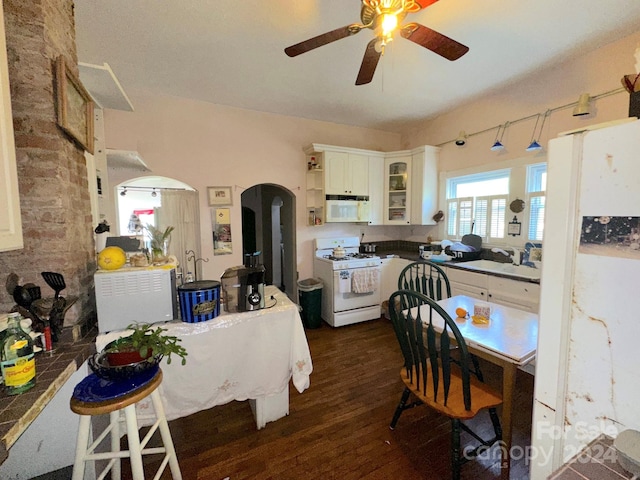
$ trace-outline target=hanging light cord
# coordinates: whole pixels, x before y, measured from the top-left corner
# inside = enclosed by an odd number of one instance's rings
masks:
[[[591,97],[591,100],[597,100],[597,99],[621,93],[626,91],[624,87],[620,87]],[[571,103],[549,109],[544,113],[545,117],[550,115],[554,112],[576,106],[580,102],[576,101]],[[540,117],[542,113],[536,113],[515,120],[506,122],[505,127],[506,129],[506,124],[511,125],[536,117]],[[501,127],[501,125],[493,126],[477,132],[467,134],[467,138],[485,133]],[[454,143],[457,139],[454,139],[435,145],[440,147],[450,143]],[[534,136],[535,134],[536,128],[534,128]]]

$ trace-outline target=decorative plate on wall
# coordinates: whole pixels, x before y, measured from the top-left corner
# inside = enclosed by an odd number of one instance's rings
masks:
[[[525,203],[524,200],[520,199],[514,199],[510,204],[510,210],[514,213],[519,213],[523,211],[525,207]]]

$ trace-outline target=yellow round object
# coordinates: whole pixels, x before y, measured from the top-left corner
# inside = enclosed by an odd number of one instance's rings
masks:
[[[467,312],[464,308],[460,307],[457,307],[455,311],[456,315],[460,318],[466,318],[467,314]]]
[[[126,261],[126,256],[125,252],[122,248],[115,246],[109,246],[102,250],[98,255],[98,265],[101,269],[108,270],[116,270],[120,268],[125,265]]]

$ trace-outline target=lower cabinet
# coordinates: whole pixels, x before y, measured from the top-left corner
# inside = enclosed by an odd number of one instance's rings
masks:
[[[459,269],[447,267],[447,275],[451,283],[452,296],[463,295],[531,312],[537,313],[539,307],[540,285],[533,283],[495,276],[493,275],[471,272]]]
[[[381,301],[389,300],[389,298],[394,292],[398,290],[398,279],[401,272],[404,268],[412,262],[412,261],[400,258],[385,258],[381,260]]]

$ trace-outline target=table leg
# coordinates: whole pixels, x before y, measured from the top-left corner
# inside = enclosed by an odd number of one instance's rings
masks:
[[[510,456],[512,444],[512,424],[513,400],[517,368],[515,364],[506,362],[503,366],[503,398],[502,421],[503,443],[503,456],[501,466],[501,479],[508,480],[510,473]]]

